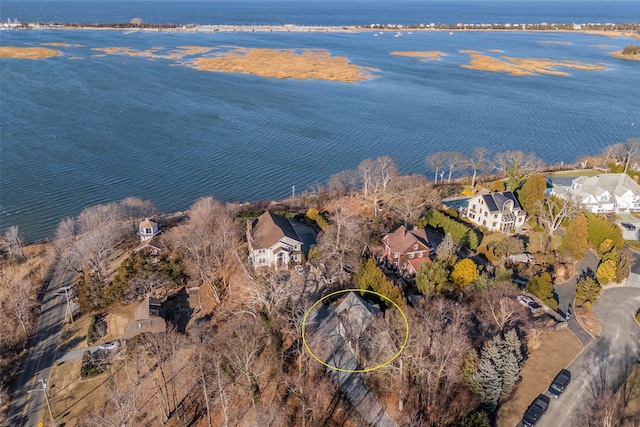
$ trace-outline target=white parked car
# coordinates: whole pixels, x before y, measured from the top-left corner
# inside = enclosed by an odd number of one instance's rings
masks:
[[[97,347],[101,350],[104,350],[109,351],[118,349],[120,346],[120,342],[116,340],[117,341],[108,342],[100,345]]]
[[[543,308],[530,297],[525,295],[518,295],[517,298],[518,302],[526,307],[533,313],[537,313],[541,311],[542,309]]]

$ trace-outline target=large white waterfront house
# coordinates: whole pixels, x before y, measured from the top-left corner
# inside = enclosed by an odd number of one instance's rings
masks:
[[[526,213],[521,207],[514,194],[509,190],[504,192],[495,192],[487,194],[479,194],[469,199],[466,216],[475,224],[479,226],[484,227],[491,231],[498,231],[507,232],[520,229],[525,223]]]
[[[573,180],[570,187],[554,186],[553,193],[563,198],[570,198],[580,204],[585,210],[595,213],[604,213],[611,212],[622,213],[632,211],[640,211],[640,186],[636,181],[626,174],[622,173],[610,173],[606,174],[601,174],[591,177],[581,176]]]

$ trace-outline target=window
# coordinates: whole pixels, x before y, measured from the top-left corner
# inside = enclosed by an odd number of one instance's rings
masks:
[[[140,322],[138,322],[138,328],[142,328],[142,323]]]
[[[153,232],[152,228],[144,228],[144,233],[147,234],[152,234]]]
[[[259,249],[258,252],[259,254],[263,254],[267,251],[264,249]]]
[[[412,252],[410,253],[409,254],[409,258],[412,258],[410,259],[414,258],[414,253]]]
[[[394,258],[398,258],[399,254],[398,252],[394,252],[394,255],[393,253]]]
[[[418,249],[418,244],[414,244],[413,249],[416,250]]]
[[[486,226],[486,220],[484,220],[483,219],[482,224]]]
[[[496,219],[498,218],[498,215],[496,214],[495,213],[493,218]]]
[[[488,212],[484,212],[484,216],[487,217],[488,217]]]
[[[493,222],[492,224],[492,228],[493,226],[494,228],[497,226],[497,222]]]

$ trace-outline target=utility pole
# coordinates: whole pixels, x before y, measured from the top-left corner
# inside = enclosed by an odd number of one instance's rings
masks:
[[[70,317],[71,321],[72,325],[74,321],[73,316],[71,304],[68,293],[69,292],[69,288],[68,287],[64,287],[64,291],[67,305],[67,311]]]
[[[51,418],[52,424],[55,424],[55,420],[51,409],[50,402],[48,397],[47,388],[47,383],[45,379],[42,378],[38,381],[42,384],[42,388],[32,389],[34,390],[29,390],[29,392],[38,391],[43,391],[44,393],[46,403],[49,414]]]

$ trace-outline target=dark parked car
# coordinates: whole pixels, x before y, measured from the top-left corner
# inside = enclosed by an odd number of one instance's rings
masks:
[[[621,227],[622,226],[628,230],[633,231],[637,230],[636,229],[636,226],[632,224],[628,223],[621,223]]]
[[[554,398],[558,398],[560,394],[562,394],[566,387],[569,383],[571,379],[571,372],[563,368],[556,376],[552,382],[548,390],[549,394]]]
[[[547,409],[550,403],[550,399],[547,395],[540,394],[533,402],[528,408],[525,413],[522,420],[523,425],[528,426],[534,426]]]

